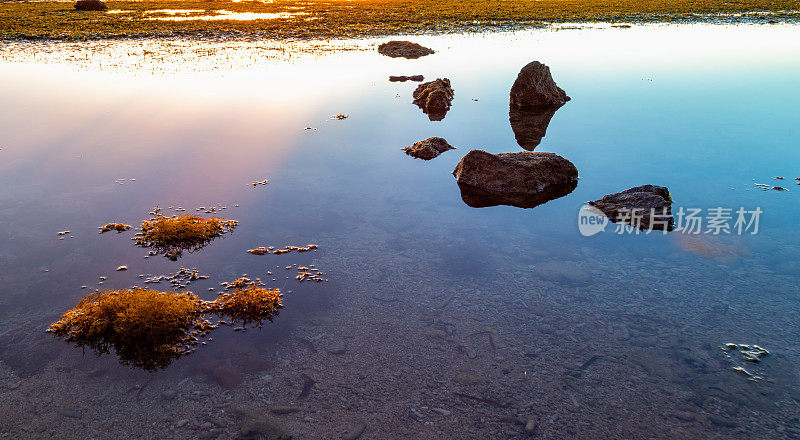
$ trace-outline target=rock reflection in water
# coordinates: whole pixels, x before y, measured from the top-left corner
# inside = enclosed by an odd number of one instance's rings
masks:
[[[468,206],[475,208],[481,208],[501,205],[505,205],[523,208],[532,208],[569,194],[577,187],[577,182],[549,186],[544,190],[535,194],[519,194],[497,193],[488,191],[466,184],[458,183],[462,199]]]
[[[519,145],[526,150],[533,151],[540,143],[545,134],[551,120],[556,111],[561,107],[560,105],[528,108],[520,108],[510,105],[509,112],[509,120],[516,140]]]

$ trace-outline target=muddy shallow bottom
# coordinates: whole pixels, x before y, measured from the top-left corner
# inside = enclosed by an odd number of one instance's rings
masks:
[[[260,438],[280,427],[298,438],[340,438],[365,427],[361,438],[770,438],[798,438],[798,281],[797,184],[796,113],[799,27],[694,25],[560,30],[413,38],[438,52],[413,61],[379,56],[375,41],[321,43],[293,52],[273,43],[216,44],[170,41],[0,45],[0,349],[0,436],[11,438]],[[187,288],[211,300],[226,282],[245,274],[287,291],[281,315],[261,330],[220,329],[194,353],[153,374],[120,366],[113,355],[97,357],[44,334],[46,326],[92,289],[126,288],[183,267],[211,277]],[[534,59],[546,63],[572,100],[553,114],[536,151],[559,153],[577,165],[581,178],[574,191],[531,209],[467,206],[451,173],[459,159],[474,147],[495,153],[523,151],[509,122],[508,91],[521,67]],[[614,224],[591,238],[579,234],[578,212],[585,201],[645,183],[668,186],[677,208],[762,210],[758,232],[618,234]],[[131,232],[97,234],[97,227],[113,221],[137,226],[156,205],[164,211],[217,215],[240,221],[235,231],[173,262],[135,247]],[[443,121],[433,122],[410,102],[416,82],[389,82],[389,75],[449,77],[456,96]],[[400,149],[436,135],[457,147],[430,161],[413,160]],[[758,344],[771,352],[756,365],[722,349],[725,343]],[[251,255],[247,249],[305,245],[319,246],[303,253]],[[298,267],[313,265],[331,281],[298,283]],[[764,191],[754,183],[782,185],[790,191]],[[735,367],[764,378],[754,381]],[[167,281],[147,287],[168,289]]]

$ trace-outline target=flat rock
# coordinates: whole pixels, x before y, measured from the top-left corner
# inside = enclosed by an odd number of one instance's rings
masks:
[[[550,190],[559,189],[564,185],[571,186],[576,184],[578,177],[578,169],[568,160],[553,153],[544,153],[524,152],[493,154],[480,150],[472,150],[463,157],[453,172],[460,186],[467,186],[492,194],[511,196],[534,196]]]
[[[598,209],[613,222],[622,222],[641,229],[672,230],[674,226],[671,210],[672,200],[668,188],[654,185],[643,185],[617,193],[606,195],[601,199],[589,202],[590,205]]]
[[[395,58],[400,57],[410,59],[414,59],[429,55],[435,52],[431,49],[409,41],[388,41],[390,42],[380,44],[378,48],[378,52],[386,56]]]
[[[422,75],[415,75],[407,76],[403,75],[395,76],[393,75],[389,77],[389,81],[392,82],[400,82],[413,81],[420,82],[424,80],[424,76]]]
[[[403,148],[407,155],[420,159],[426,160],[430,160],[435,158],[443,152],[454,149],[445,139],[438,137],[432,137],[415,143],[411,146]]]
[[[75,5],[75,9],[81,11],[107,11],[108,9],[106,4],[100,0],[77,0]]]
[[[535,107],[560,106],[570,100],[563,89],[559,88],[553,80],[549,67],[537,61],[533,61],[522,68],[510,91],[510,104],[516,108]]]
[[[424,113],[428,115],[431,121],[442,121],[450,108],[454,93],[449,79],[445,78],[440,78],[430,82],[420,84],[413,93],[413,103],[420,107]]]

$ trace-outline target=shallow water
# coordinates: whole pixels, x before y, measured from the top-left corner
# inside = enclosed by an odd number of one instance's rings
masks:
[[[374,41],[336,42],[288,52],[274,43],[125,42],[0,46],[0,388],[0,435],[11,438],[254,438],[250,419],[275,421],[301,438],[336,438],[366,422],[363,438],[519,438],[529,419],[538,438],[796,438],[800,435],[798,370],[798,195],[797,104],[800,100],[798,26],[684,26],[606,27],[414,38],[438,53],[413,61],[377,55]],[[46,326],[91,290],[143,285],[139,275],[172,273],[184,266],[211,276],[189,288],[210,299],[219,283],[246,274],[287,291],[284,309],[273,324],[243,334],[223,328],[193,354],[154,374],[119,366],[113,355],[97,357],[44,334]],[[463,154],[476,147],[494,153],[522,151],[509,124],[508,91],[521,67],[534,59],[546,63],[572,100],[555,112],[537,151],[561,154],[576,165],[582,178],[574,192],[529,210],[505,206],[472,209],[464,203],[451,172]],[[578,233],[578,211],[583,202],[645,183],[668,186],[678,207],[762,209],[758,234],[615,234],[613,225],[591,238]],[[130,232],[98,234],[97,227],[116,220],[137,226],[155,208],[217,207],[218,214],[241,222],[235,232],[173,262],[134,246]],[[389,74],[451,78],[456,99],[443,121],[433,122],[409,101],[417,82],[391,83]],[[457,148],[429,162],[409,158],[399,149],[431,136],[442,136]],[[728,342],[760,345],[772,353],[755,366],[720,349]],[[315,253],[255,256],[247,248],[319,243]],[[291,264],[316,265],[331,282],[297,284]],[[754,383],[732,369],[740,365],[765,378]],[[755,183],[785,186],[789,191],[762,191]],[[274,414],[275,406],[297,406],[291,414]]]

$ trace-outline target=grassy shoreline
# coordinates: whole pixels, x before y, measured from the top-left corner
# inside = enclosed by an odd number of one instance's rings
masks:
[[[309,1],[279,0],[269,3],[254,1],[233,2],[229,1],[166,0],[162,1],[107,1],[108,8],[123,13],[75,12],[72,2],[45,2],[6,1],[0,9],[0,40],[86,40],[132,38],[182,37],[206,39],[252,39],[301,40],[375,37],[389,35],[445,33],[492,30],[510,30],[545,26],[552,23],[589,22],[627,23],[678,22],[737,23],[800,23],[800,2],[793,0],[653,0],[649,1],[621,0],[438,0],[313,0]],[[238,13],[291,13],[290,17],[266,20],[204,20],[170,21],[153,19],[170,17],[165,13],[156,11],[166,9],[198,10],[195,15],[212,16],[222,10]]]

